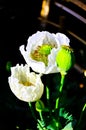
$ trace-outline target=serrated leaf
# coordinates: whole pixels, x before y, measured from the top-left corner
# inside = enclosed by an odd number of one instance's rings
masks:
[[[64,109],[65,108],[60,108],[59,115],[61,117],[62,117],[68,121],[74,120],[73,119],[72,115],[70,115],[68,111],[67,113]]]

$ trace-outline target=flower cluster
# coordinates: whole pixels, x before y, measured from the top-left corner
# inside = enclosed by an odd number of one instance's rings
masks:
[[[42,130],[67,130],[68,126],[69,127],[71,128],[68,130],[72,130],[71,119],[68,125],[65,127],[62,125],[60,119],[62,107],[60,110],[60,100],[63,86],[64,82],[64,78],[68,71],[74,64],[75,59],[74,56],[73,50],[71,48],[69,44],[70,43],[70,39],[64,34],[63,33],[59,33],[53,34],[55,33],[50,33],[47,31],[41,31],[43,32],[37,31],[36,33],[29,37],[27,42],[27,46],[23,45],[20,46],[19,49],[26,62],[26,64],[25,65],[21,64],[22,65],[17,64],[16,66],[12,67],[11,68],[11,76],[8,77],[8,80],[10,88],[17,98],[23,101],[28,102],[32,110],[32,107],[31,102],[35,102],[36,111],[39,112],[40,118],[41,119],[37,119],[37,129]],[[53,108],[51,108],[49,101],[50,95],[49,90],[50,90],[49,86],[45,86],[45,85],[43,82],[41,77],[44,75],[52,74],[54,73],[60,73],[61,75],[61,83],[57,90],[58,90],[58,93],[55,98],[55,107]],[[44,101],[41,100],[46,89],[46,98],[48,102],[47,107],[45,105]],[[44,117],[42,112],[46,113],[46,118]]]

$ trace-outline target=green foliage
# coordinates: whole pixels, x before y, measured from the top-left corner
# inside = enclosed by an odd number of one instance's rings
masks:
[[[73,121],[73,116],[68,113],[70,112],[66,112],[64,108],[60,108],[59,112],[59,116],[64,118],[66,121],[66,123]]]
[[[9,60],[6,64],[6,69],[9,73],[12,66],[11,60],[10,62]]]

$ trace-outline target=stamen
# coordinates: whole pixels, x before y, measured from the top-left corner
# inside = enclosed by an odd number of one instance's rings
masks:
[[[27,81],[23,82],[24,81],[20,81],[19,83],[24,85],[25,86],[32,86],[33,84]]]
[[[62,45],[62,49],[63,48],[69,51],[73,52],[73,50],[70,46]]]

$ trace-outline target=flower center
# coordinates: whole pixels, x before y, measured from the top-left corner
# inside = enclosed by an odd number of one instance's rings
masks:
[[[25,86],[32,86],[33,85],[25,75],[20,74],[19,83]]]
[[[20,81],[19,83],[24,85],[25,86],[31,86],[33,84],[29,82],[28,81],[24,82],[25,81]]]
[[[34,60],[39,61],[40,61],[44,62],[47,67],[48,63],[48,56],[50,53],[53,47],[53,45],[47,44],[43,44],[42,46],[38,46],[37,49],[32,52],[31,51],[31,56]]]
[[[52,47],[51,45],[45,44],[46,45],[42,45],[39,49],[39,53],[43,55],[47,55],[50,54]]]

